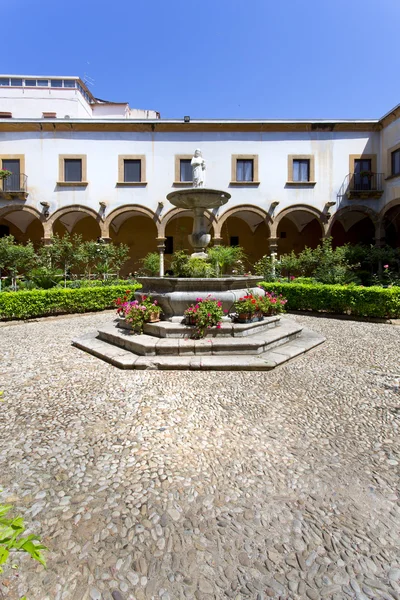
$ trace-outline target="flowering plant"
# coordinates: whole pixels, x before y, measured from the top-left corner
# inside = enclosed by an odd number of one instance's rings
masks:
[[[239,315],[247,314],[252,316],[261,311],[261,306],[262,302],[260,297],[253,295],[250,291],[246,295],[240,298],[234,304],[235,312]]]
[[[5,179],[13,174],[12,173],[12,172],[8,170],[4,169],[0,169],[0,179]]]
[[[265,296],[260,297],[260,304],[261,310],[264,315],[273,315],[277,314],[282,313],[287,302],[287,299],[283,298],[281,294],[277,295],[271,292],[265,291]]]
[[[131,292],[128,289],[123,297],[116,300],[117,312],[118,315],[124,317],[127,323],[131,324],[132,328],[139,331],[141,333],[143,331],[143,327],[145,323],[150,321],[154,317],[158,318],[162,310],[155,299],[154,302],[150,296],[142,296],[140,300],[135,300],[131,301],[129,300]]]
[[[201,298],[196,298],[196,304],[193,304],[184,311],[184,315],[188,323],[194,325],[195,329],[192,337],[197,338],[204,337],[207,329],[211,327],[215,326],[219,329],[221,326],[221,320],[224,313],[222,306],[222,302],[208,295],[205,299]]]

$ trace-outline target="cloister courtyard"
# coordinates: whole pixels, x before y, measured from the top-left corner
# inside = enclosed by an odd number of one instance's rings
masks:
[[[0,598],[16,600],[25,595],[30,600],[255,599],[400,599],[399,507],[400,425],[400,327],[395,324],[289,315],[292,319],[327,337],[324,345],[270,372],[122,371],[71,346],[71,339],[112,321],[113,310],[98,314],[47,318],[29,322],[4,322],[0,324],[1,347],[0,458],[2,502],[10,502],[25,519],[30,532],[37,533],[47,547],[47,568],[18,553],[5,568],[0,587]]]

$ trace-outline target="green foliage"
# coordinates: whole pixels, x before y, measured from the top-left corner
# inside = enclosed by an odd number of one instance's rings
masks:
[[[189,257],[188,262],[184,265],[183,270],[184,276],[189,277],[206,278],[215,277],[215,271],[212,264],[203,259],[194,257]]]
[[[66,282],[68,275],[72,268],[78,265],[81,257],[80,250],[82,243],[82,236],[75,234],[71,236],[69,233],[65,233],[62,237],[57,234],[54,235],[52,239],[52,244],[46,247],[46,252],[50,259],[52,266],[57,266],[62,269],[64,276],[64,283]]]
[[[149,252],[141,261],[143,270],[146,275],[153,276],[158,276],[160,271],[160,256],[158,252]]]
[[[270,292],[283,295],[287,300],[287,309],[294,311],[298,310],[345,314],[364,317],[391,318],[400,318],[400,287],[384,288],[375,286],[371,287],[365,287],[353,285],[298,284],[296,283],[262,282],[261,287]]]
[[[120,286],[124,286],[128,287],[135,286],[137,287],[139,285],[135,279],[97,279],[85,280],[75,279],[66,282],[66,286],[64,286],[64,283],[60,284],[59,283],[59,287],[65,287],[69,289],[78,289],[88,287]]]
[[[275,260],[274,262],[270,255],[265,255],[253,265],[253,270],[256,275],[262,277],[263,281],[274,281],[280,274],[280,263]]]
[[[216,277],[224,275],[228,273],[240,275],[244,273],[244,263],[246,259],[246,255],[241,247],[215,246],[207,250],[207,258],[203,259],[191,257],[182,250],[175,252],[172,257],[171,268],[175,277]]]
[[[187,264],[189,260],[189,256],[184,250],[180,250],[173,253],[171,263],[171,268],[175,277],[183,277],[187,276],[186,274]]]
[[[222,302],[208,295],[206,298],[198,298],[195,304],[193,304],[185,310],[184,314],[189,324],[194,325],[195,327],[192,338],[196,339],[204,337],[208,328],[215,326],[220,329],[223,313]]]
[[[36,287],[43,289],[49,289],[56,286],[60,281],[63,276],[62,270],[54,267],[46,266],[40,266],[29,271],[29,279],[33,282]]]
[[[34,248],[31,242],[29,242],[25,245],[21,245],[17,244],[13,236],[11,235],[0,238],[0,275],[4,272],[10,275],[12,288],[13,290],[17,290],[17,276],[28,272],[35,262],[35,253]]]
[[[27,553],[35,560],[46,566],[45,559],[42,550],[47,550],[46,546],[40,543],[39,537],[32,534],[25,536],[21,535],[25,532],[25,526],[23,518],[19,516],[11,518],[7,516],[12,508],[11,505],[0,504],[0,573],[3,572],[1,565],[5,564],[11,552],[23,552]]]
[[[352,271],[356,265],[351,265],[347,258],[347,246],[343,246],[333,249],[332,244],[332,238],[327,238],[315,249],[311,249],[307,247],[297,256],[293,251],[289,254],[284,255],[280,257],[280,262],[281,270],[287,274],[288,280],[290,280],[292,276],[297,275],[308,277],[312,277],[319,282],[329,284],[341,284],[355,282],[359,281]]]
[[[90,288],[71,289],[57,288],[45,290],[22,291],[17,293],[5,292],[0,294],[0,319],[25,319],[49,315],[79,313],[103,310],[114,306],[114,302],[120,295],[125,293],[128,284],[124,281],[124,285],[116,286],[98,286]],[[140,284],[129,285],[131,290],[141,288]]]
[[[246,256],[242,247],[238,246],[226,246],[221,245],[217,246],[213,246],[207,250],[207,261],[211,263],[217,276],[222,276],[228,273],[240,275],[244,274],[245,269],[244,264]]]

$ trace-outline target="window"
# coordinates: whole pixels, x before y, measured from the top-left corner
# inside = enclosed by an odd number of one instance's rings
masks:
[[[230,236],[230,245],[231,247],[235,247],[239,246],[239,236]]]
[[[124,182],[141,182],[141,159],[134,159],[132,160],[124,160]]]
[[[62,80],[51,80],[50,85],[52,86],[50,87],[57,88],[62,87]]]
[[[395,176],[396,175],[400,175],[400,148],[391,153],[391,175]]]
[[[254,164],[252,159],[238,159],[236,166],[236,181],[241,182],[252,182],[253,180]]]
[[[259,185],[258,176],[258,155],[232,155],[231,162],[231,185],[237,185],[237,186],[250,184],[251,185]]]
[[[184,182],[191,182],[192,180],[192,174],[191,159],[181,159],[180,162],[180,177],[179,181]]]
[[[287,185],[296,186],[306,185],[307,186],[315,186],[315,172],[314,155],[288,155],[288,176]]]
[[[280,238],[282,239],[286,239],[287,235],[285,231],[281,231],[280,234]]]
[[[66,88],[75,88],[75,80],[63,80],[64,86]]]
[[[20,188],[20,159],[2,159],[2,168],[11,172],[12,173],[10,176],[3,180],[3,191],[18,191]]]
[[[86,155],[59,155],[59,179],[57,184],[61,186],[79,186],[83,187],[87,185],[87,159]]]
[[[145,155],[118,155],[118,178],[117,185],[124,186],[146,185],[146,160]]]
[[[192,169],[191,165],[192,155],[190,154],[181,154],[179,155],[175,155],[174,160],[174,180],[173,185],[183,187],[190,187],[187,185],[192,183]]]
[[[18,78],[12,78],[11,81],[11,86],[18,86],[22,87],[22,79]]]
[[[293,159],[293,181],[298,182],[308,182],[310,179],[309,175],[310,171],[310,163],[309,159]]]
[[[0,78],[0,86],[9,86],[9,78]]]
[[[166,236],[165,243],[165,248],[164,253],[167,254],[173,254],[174,251],[173,246],[174,246],[173,241],[173,236]]]
[[[25,156],[22,154],[8,154],[0,156],[0,168],[11,171],[12,175],[0,182],[0,190],[11,192],[26,192],[25,180],[24,176],[25,170]]]
[[[34,87],[38,84],[37,83],[36,79],[25,79],[25,86]]]
[[[82,159],[64,159],[64,182],[82,182]]]
[[[354,160],[354,190],[371,190],[372,169],[372,163],[371,159],[362,158]]]
[[[41,87],[48,87],[48,85],[49,81],[46,79],[38,79],[37,81],[37,85]]]

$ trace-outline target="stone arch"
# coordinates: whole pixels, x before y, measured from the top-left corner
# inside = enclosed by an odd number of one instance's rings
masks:
[[[175,207],[168,211],[161,220],[159,227],[159,238],[165,237],[165,231],[168,223],[179,216],[185,216],[192,217],[192,211],[183,208],[179,208]],[[210,224],[213,230],[213,235],[216,236],[216,221],[214,216],[211,212],[206,210],[205,213],[210,222]]]
[[[112,221],[116,218],[126,214],[127,218],[131,218],[128,215],[134,216],[135,214],[147,217],[151,219],[155,224],[157,228],[157,232],[159,232],[160,220],[159,216],[150,209],[146,207],[138,205],[133,204],[131,205],[126,205],[117,208],[111,211],[107,216],[104,222],[104,229],[109,232]]]
[[[137,272],[142,266],[142,259],[148,254],[158,251],[157,239],[159,234],[159,216],[150,209],[141,205],[129,204],[117,208],[110,212],[105,220],[105,228],[111,241],[117,244],[124,243],[129,249],[129,255],[128,259],[124,265],[122,271],[124,275]]]
[[[389,245],[396,247],[400,246],[400,197],[389,202],[383,207],[378,216],[378,222],[376,228],[377,231],[376,238],[381,243],[386,243]],[[395,212],[394,218],[389,225],[387,221],[390,211]],[[397,208],[397,211],[393,210]]]
[[[76,213],[84,213],[88,216],[94,218],[98,225],[99,225],[101,237],[108,237],[105,227],[104,219],[100,215],[100,214],[93,209],[82,205],[71,205],[64,207],[57,210],[51,215],[46,223],[45,229],[46,237],[51,237],[53,234],[54,223],[62,217],[69,214]]]
[[[247,204],[243,204],[231,208],[227,210],[217,219],[216,226],[217,231],[216,238],[221,236],[222,227],[229,217],[235,216],[243,219],[242,213],[250,213],[257,216],[263,220],[267,226],[269,230],[272,220],[269,214],[264,210],[256,206]]]
[[[6,221],[6,227],[10,227],[9,231],[17,240],[20,236],[16,233],[21,232],[21,239],[18,241],[25,242],[29,239],[35,243],[39,243],[45,235],[45,215],[31,205],[14,204],[16,205],[6,205],[0,209],[0,221]]]
[[[297,254],[304,250],[306,247],[315,248],[320,244],[322,238],[324,238],[326,233],[326,216],[319,210],[313,206],[302,204],[296,204],[288,207],[279,212],[272,223],[271,230],[271,239],[279,255],[286,254],[293,251]]]
[[[363,205],[353,205],[343,207],[337,211],[330,219],[327,230],[327,236],[333,236],[333,245],[341,245],[344,243],[372,243],[381,237],[379,233],[379,221],[378,214],[372,209]],[[355,230],[353,230],[354,241],[349,238],[348,232],[353,228],[357,228],[357,224],[361,223],[367,216],[371,222],[366,231],[364,226],[362,233],[364,237]],[[335,233],[334,226],[337,229],[339,223],[344,231],[344,232]],[[362,217],[357,219],[357,215],[363,215]],[[346,219],[348,223],[346,224]]]
[[[271,225],[271,237],[276,239],[278,227],[283,218],[287,217],[291,214],[297,212],[304,212],[309,214],[313,216],[320,224],[323,235],[325,235],[326,229],[326,218],[321,211],[314,207],[307,205],[300,204],[298,205],[293,205],[284,209],[280,211],[274,219]]]
[[[362,213],[369,216],[374,225],[376,225],[378,221],[378,213],[369,207],[361,205],[352,205],[343,207],[334,213],[329,222],[327,230],[327,235],[331,235],[332,228],[335,222],[339,220],[343,216],[347,214],[357,212]]]

